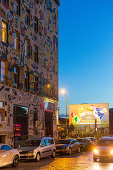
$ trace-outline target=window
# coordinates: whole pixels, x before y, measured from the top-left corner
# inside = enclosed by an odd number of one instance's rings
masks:
[[[15,87],[19,87],[19,71],[17,67],[14,67],[14,85]]]
[[[1,61],[1,81],[4,82],[5,82],[6,76],[6,65],[4,61]]]
[[[38,32],[38,18],[36,16],[34,19],[34,30],[37,34]]]
[[[54,142],[53,139],[46,139],[46,145],[50,145],[55,143]]]
[[[27,72],[25,72],[25,89],[28,90],[29,90],[29,73]]]
[[[25,40],[25,55],[26,57],[30,57],[30,40],[26,39]]]
[[[38,62],[38,46],[34,45],[34,60],[37,64]]]
[[[26,10],[25,23],[29,25],[30,25],[30,11],[27,7]]]
[[[15,14],[19,15],[20,17],[20,0],[15,0]]]
[[[6,22],[2,21],[2,41],[5,43],[9,42],[8,41],[8,28],[7,30],[8,27]]]
[[[3,150],[7,151],[13,149],[7,145],[2,145],[0,150]]]
[[[36,76],[34,76],[34,91],[37,92],[38,90],[38,77]]]
[[[41,146],[45,146],[45,140],[42,140],[41,145]]]
[[[5,120],[5,102],[1,102],[0,100],[0,122]]]
[[[17,31],[15,31],[14,36],[14,48],[19,51],[20,49],[20,33]]]
[[[9,6],[9,0],[2,0],[2,3],[6,5],[7,6]]]

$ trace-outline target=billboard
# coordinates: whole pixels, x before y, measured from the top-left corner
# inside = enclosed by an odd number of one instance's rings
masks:
[[[99,104],[85,104],[73,105],[69,105],[69,124],[78,125],[82,125],[93,124],[91,125],[95,124],[95,119],[96,121],[96,122],[101,128],[101,124],[103,126],[108,126],[109,124],[109,104],[107,103],[103,103]]]

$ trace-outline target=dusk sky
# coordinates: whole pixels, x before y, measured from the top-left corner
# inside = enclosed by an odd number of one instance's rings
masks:
[[[113,1],[111,0],[61,0],[59,10],[59,89],[64,88],[67,90],[68,109],[70,104],[93,103],[109,103],[109,107],[112,108],[113,106]],[[66,107],[65,100],[65,96],[61,96],[59,93],[59,114],[65,114],[65,108]]]

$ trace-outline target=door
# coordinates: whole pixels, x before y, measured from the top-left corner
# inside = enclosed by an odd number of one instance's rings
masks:
[[[52,142],[53,143],[52,141],[54,140],[50,139],[46,139],[46,156],[51,155],[52,155],[53,146]]]
[[[41,143],[41,147],[40,154],[41,152],[41,157],[45,157],[46,155],[46,149],[47,151],[46,147],[46,143],[44,139],[43,139]]]
[[[45,111],[45,136],[51,136],[52,138],[53,134],[53,112]]]

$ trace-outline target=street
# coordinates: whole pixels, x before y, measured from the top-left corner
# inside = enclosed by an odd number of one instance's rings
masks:
[[[113,161],[105,161],[93,162],[92,152],[82,152],[79,154],[72,154],[70,157],[67,153],[67,155],[56,155],[56,157],[57,158],[53,159],[50,157],[45,158],[40,160],[40,162],[30,161],[24,161],[20,162],[19,167],[15,168],[13,168],[10,166],[2,168],[4,170],[13,170],[11,169],[20,170],[40,170],[38,169],[45,170],[69,170],[73,169],[80,170],[87,170],[85,169],[92,170],[113,170]]]

